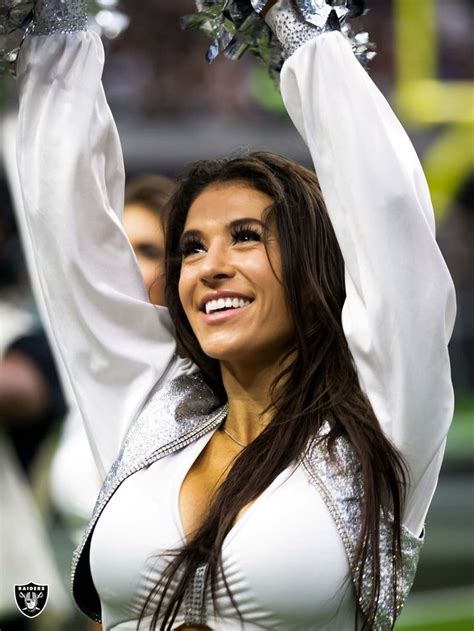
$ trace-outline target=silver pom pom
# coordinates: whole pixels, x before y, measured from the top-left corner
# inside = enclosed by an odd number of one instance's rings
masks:
[[[286,58],[294,52],[299,45],[323,32],[338,30],[348,39],[357,58],[364,66],[375,56],[374,45],[369,42],[368,33],[356,33],[347,21],[351,18],[361,16],[365,11],[365,0],[289,0],[277,3],[271,10],[267,19],[272,25],[272,29],[261,16],[269,0],[196,0],[197,13],[183,18],[183,28],[200,30],[214,40],[207,51],[207,58],[210,63],[221,53],[232,59],[238,59],[247,51],[261,58],[267,66],[272,76],[277,77]]]
[[[8,73],[13,71],[17,56],[23,40],[26,33],[31,31],[33,20],[34,2],[26,0],[5,0],[1,3],[0,10],[0,74]]]
[[[119,0],[0,0],[0,75],[7,73],[15,74],[16,62],[22,42],[28,34],[47,35],[54,33],[70,33],[80,31],[88,27],[93,29],[106,39],[112,39],[118,36],[128,25],[128,17],[118,9]]]

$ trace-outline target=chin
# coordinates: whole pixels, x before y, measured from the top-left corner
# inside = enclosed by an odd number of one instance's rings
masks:
[[[255,358],[255,351],[249,349],[249,344],[243,341],[238,343],[234,342],[230,344],[212,343],[201,344],[201,348],[206,355],[211,358],[220,361],[230,362],[250,360],[252,357]],[[246,348],[245,352],[242,351]]]
[[[275,353],[275,348],[250,346],[250,344],[243,342],[239,344],[226,347],[210,345],[206,346],[202,346],[202,349],[207,356],[229,366],[233,365],[242,367],[247,366],[252,369],[259,369],[276,364],[280,361],[286,349]]]
[[[284,355],[294,347],[294,340],[292,335],[277,337],[270,339],[256,339],[258,336],[247,331],[245,335],[224,337],[218,338],[217,336],[213,339],[207,336],[199,341],[202,350],[207,356],[220,362],[224,362],[228,364],[236,364],[256,366],[272,365],[279,362]]]
[[[248,354],[242,354],[241,350],[233,349],[226,349],[211,347],[207,348],[202,346],[202,349],[207,356],[218,361],[223,361],[227,362],[236,361],[242,361]]]

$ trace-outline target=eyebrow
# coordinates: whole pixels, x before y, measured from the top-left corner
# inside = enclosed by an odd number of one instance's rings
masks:
[[[260,225],[264,231],[268,226],[262,221],[253,217],[244,217],[232,221],[227,224],[226,227],[229,231],[242,225],[247,225],[251,223]],[[203,234],[200,230],[194,229],[183,232],[179,240],[179,244],[182,245],[187,239],[191,238],[195,238],[197,239],[202,238]]]

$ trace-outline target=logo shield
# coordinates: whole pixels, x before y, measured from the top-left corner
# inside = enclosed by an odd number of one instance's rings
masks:
[[[29,618],[33,618],[39,615],[45,608],[48,598],[48,585],[40,585],[30,581],[29,583],[21,585],[15,584],[14,587],[15,602],[20,612],[25,616]]]

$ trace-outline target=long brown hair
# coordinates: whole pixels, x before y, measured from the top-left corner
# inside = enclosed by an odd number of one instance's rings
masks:
[[[208,563],[207,584],[217,609],[216,584],[220,572],[232,603],[236,606],[223,572],[221,552],[223,542],[241,509],[260,495],[280,473],[305,452],[310,440],[316,436],[324,421],[328,421],[331,428],[327,441],[329,452],[337,437],[344,436],[350,441],[360,463],[363,485],[361,491],[362,521],[355,562],[360,569],[359,591],[362,587],[363,568],[369,568],[374,578],[364,629],[373,627],[381,581],[381,570],[378,552],[381,514],[393,514],[393,555],[392,582],[396,599],[398,569],[401,558],[400,546],[401,518],[405,481],[404,467],[401,458],[381,430],[370,403],[362,391],[341,323],[341,314],[345,299],[344,262],[324,202],[317,178],[313,172],[281,156],[261,152],[219,161],[204,161],[193,164],[183,177],[170,203],[166,233],[166,299],[179,341],[202,372],[204,378],[224,403],[226,397],[218,362],[205,355],[191,329],[180,302],[178,293],[181,259],[178,242],[183,230],[189,208],[198,195],[209,185],[237,181],[269,195],[274,203],[267,212],[276,223],[280,243],[284,289],[295,327],[294,347],[288,349],[288,357],[294,357],[275,379],[270,394],[273,417],[262,433],[240,453],[214,497],[207,517],[190,541],[175,553],[159,583],[148,597],[142,613],[161,591],[152,620],[151,629],[171,630],[184,598],[186,587],[200,564]]]

